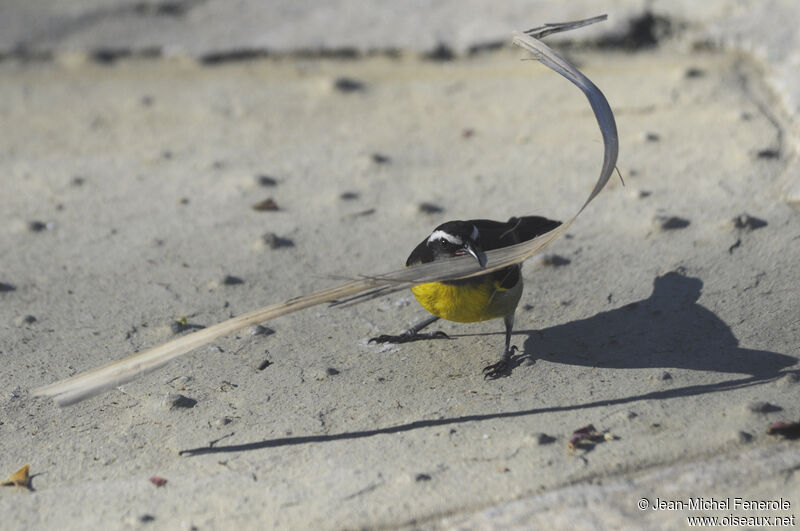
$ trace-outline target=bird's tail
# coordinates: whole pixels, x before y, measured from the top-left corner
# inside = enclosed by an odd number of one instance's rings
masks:
[[[504,237],[507,234],[512,234],[516,243],[527,241],[550,231],[561,225],[561,222],[552,220],[539,216],[524,216],[522,217],[513,217],[508,220],[509,229],[500,237]]]

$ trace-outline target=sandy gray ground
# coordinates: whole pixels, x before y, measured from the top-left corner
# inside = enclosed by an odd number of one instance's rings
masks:
[[[533,259],[524,270],[526,285],[513,338],[526,357],[510,378],[485,383],[479,370],[501,353],[501,322],[439,326],[456,339],[385,348],[366,344],[371,335],[397,332],[425,314],[407,293],[336,311],[321,307],[266,323],[276,333],[226,337],[131,385],[65,410],[28,395],[30,389],[173,338],[172,322],[184,316],[190,326],[202,326],[336,282],[331,277],[392,270],[431,228],[447,219],[537,214],[566,219],[586,197],[600,166],[601,142],[588,106],[576,88],[516,50],[504,48],[440,62],[420,58],[432,33],[458,51],[493,40],[481,33],[462,42],[429,29],[437,17],[421,17],[420,42],[398,40],[399,54],[340,59],[286,55],[209,65],[195,59],[220,45],[180,53],[97,62],[86,39],[94,25],[86,23],[58,39],[56,9],[32,17],[47,28],[34,42],[51,57],[20,53],[19,40],[2,42],[9,54],[0,65],[0,116],[3,120],[0,211],[0,355],[6,368],[0,375],[0,477],[30,462],[35,491],[0,490],[0,513],[9,527],[330,528],[423,526],[427,528],[685,526],[687,515],[797,516],[800,493],[798,444],[764,435],[771,421],[800,419],[798,366],[800,226],[794,199],[797,119],[779,73],[792,53],[712,46],[753,41],[729,31],[737,17],[714,3],[696,16],[702,25],[642,51],[572,47],[566,51],[605,92],[618,118],[624,188],[616,178],[549,253],[566,260]],[[690,497],[789,500],[791,508],[778,511],[639,511],[639,499],[684,500]],[[590,423],[610,435],[608,441],[571,452],[566,445],[572,431]],[[369,49],[332,24],[327,46]],[[531,24],[586,14],[558,11],[544,3]],[[272,197],[279,211],[254,211],[251,205]],[[273,248],[262,237],[269,232],[295,244]],[[174,407],[170,392],[196,400],[191,408]],[[360,83],[353,92],[336,89],[343,77]],[[443,212],[420,213],[423,201],[440,206]],[[326,14],[296,10],[300,22]],[[147,481],[153,475],[169,480],[161,489]],[[745,213],[751,221],[741,228],[731,221]],[[620,3],[620,13],[636,13],[636,5]],[[5,12],[31,15],[11,2]]]

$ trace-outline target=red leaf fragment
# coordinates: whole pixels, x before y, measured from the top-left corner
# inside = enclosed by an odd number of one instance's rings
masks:
[[[167,479],[158,476],[154,476],[150,478],[149,477],[149,481],[157,487],[161,487],[167,484]]]

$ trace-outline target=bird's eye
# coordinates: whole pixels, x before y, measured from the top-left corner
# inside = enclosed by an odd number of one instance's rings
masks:
[[[448,246],[446,245],[450,242],[444,238],[441,238],[439,241],[439,243],[443,246]]]

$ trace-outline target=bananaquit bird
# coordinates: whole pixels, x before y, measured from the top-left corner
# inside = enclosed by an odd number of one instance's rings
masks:
[[[515,312],[522,293],[523,287],[520,263],[493,272],[469,278],[420,284],[410,288],[417,300],[432,316],[416,324],[400,335],[382,335],[369,340],[381,343],[401,343],[425,339],[448,338],[443,332],[419,333],[422,329],[441,318],[456,322],[476,322],[503,317],[506,331],[504,353],[499,361],[484,368],[485,378],[496,378],[510,374],[512,367],[512,356],[517,347],[510,344]],[[485,251],[501,248],[532,239],[557,227],[562,223],[537,216],[527,216],[518,218],[514,217],[505,222],[486,220],[452,221],[440,225],[412,251],[406,262],[407,267],[443,258],[468,254],[474,257],[483,268],[486,264]]]

